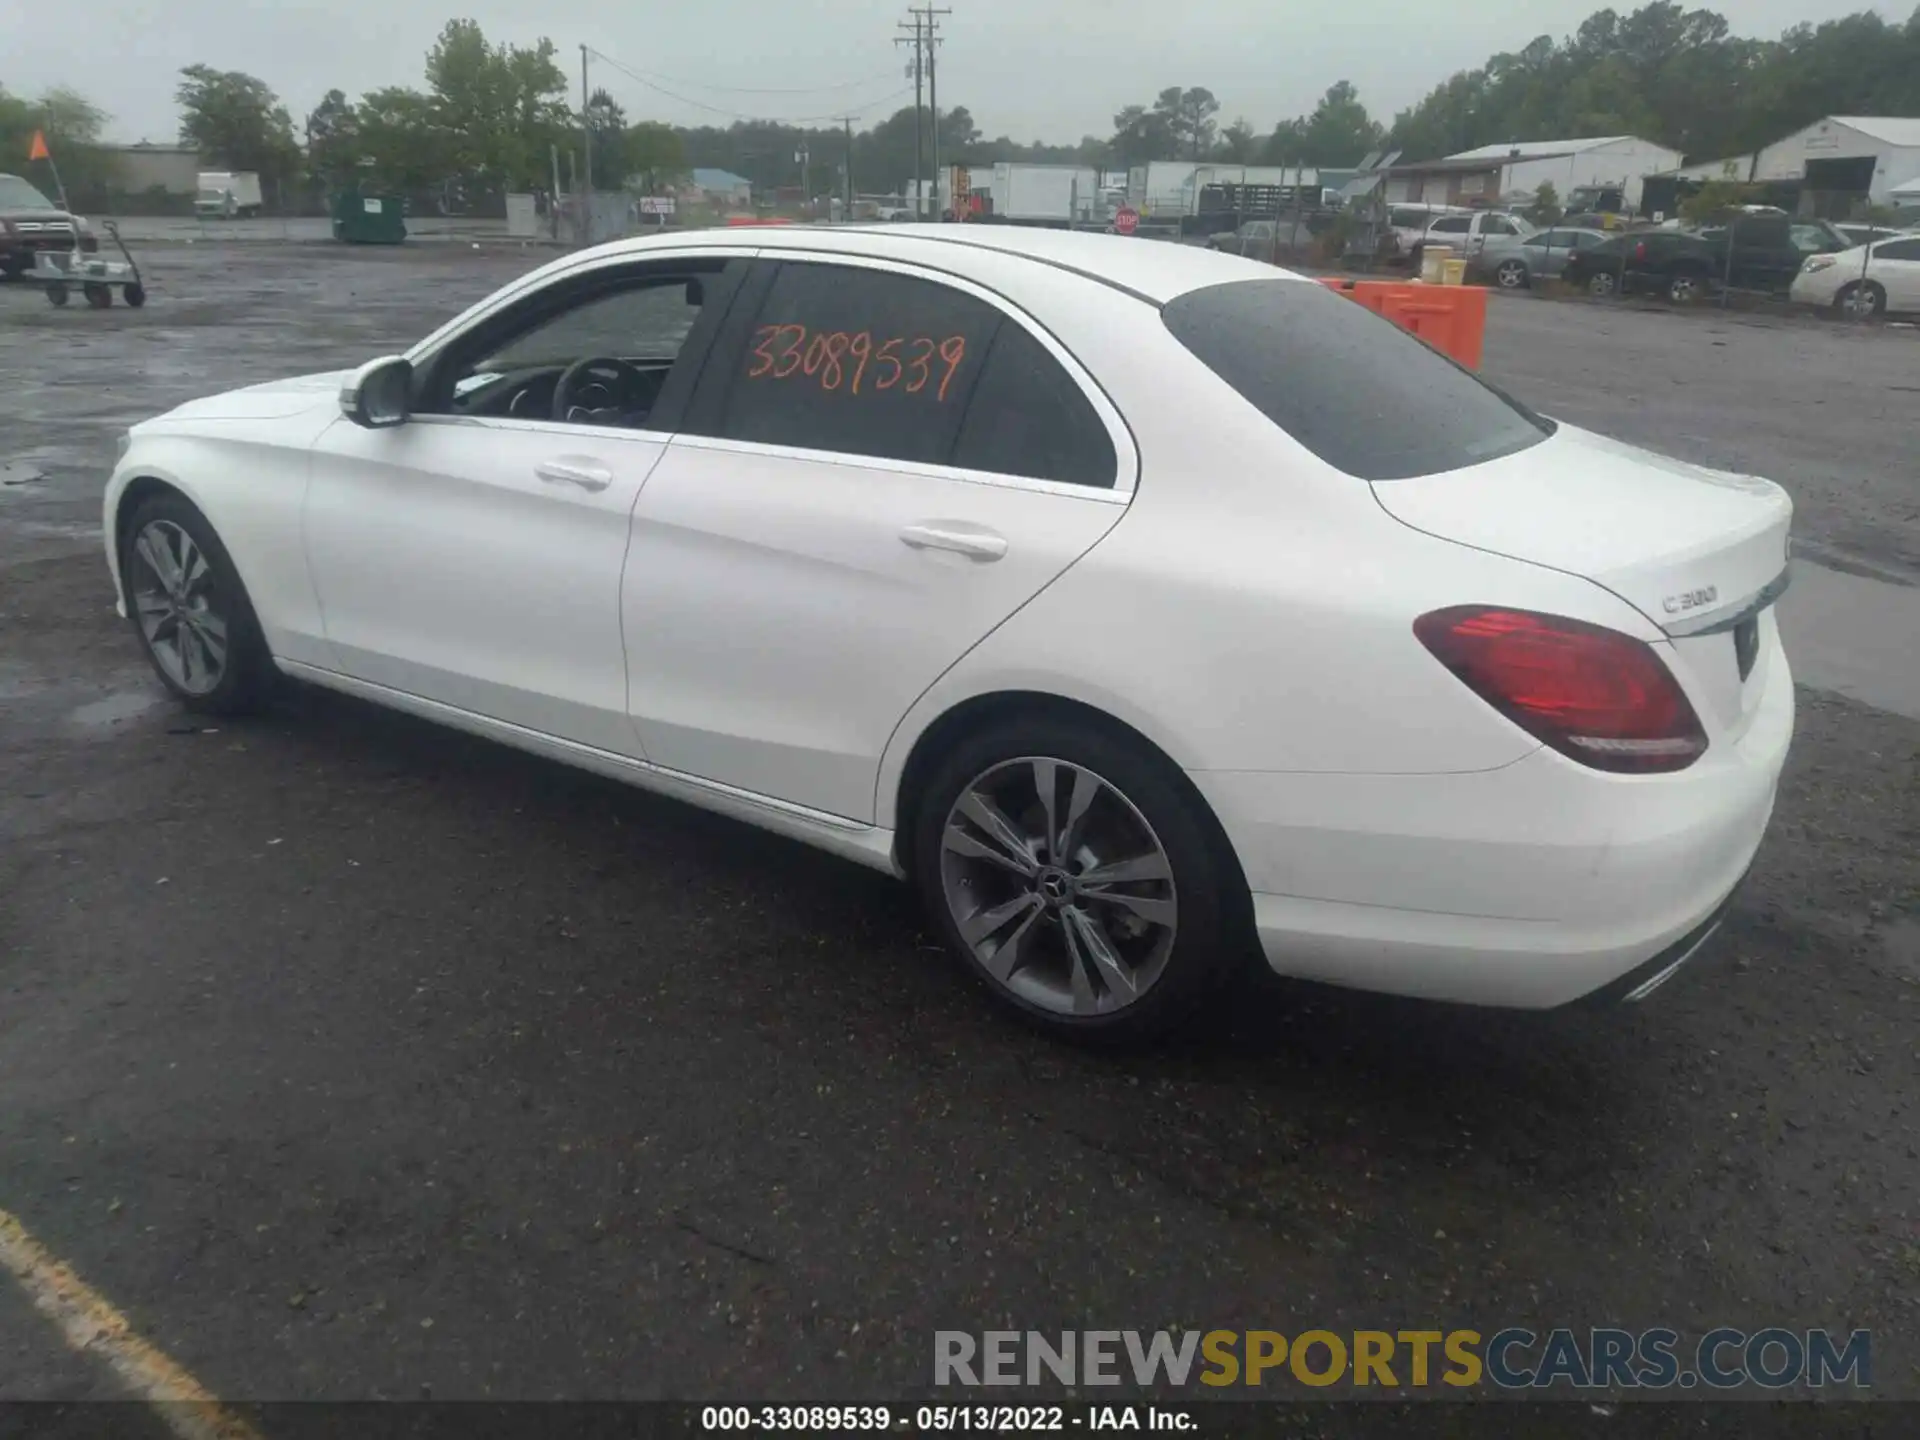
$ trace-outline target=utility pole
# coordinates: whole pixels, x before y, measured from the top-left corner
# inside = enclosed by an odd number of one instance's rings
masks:
[[[916,220],[922,218],[923,193],[924,137],[922,116],[923,78],[923,31],[919,11],[909,11],[913,15],[911,42],[914,48],[910,71],[914,82],[915,100],[915,136],[914,211]],[[907,22],[897,22],[897,28],[904,30],[908,28]],[[908,43],[906,37],[896,37],[896,44]]]
[[[843,219],[849,223],[853,220],[854,195],[853,148],[852,115],[841,116],[845,137],[844,184],[845,213]]]
[[[935,9],[930,2],[924,9],[927,30],[926,47],[927,56],[930,150],[933,191],[934,213],[936,220],[941,217],[939,193],[941,170],[938,127],[937,79],[936,54],[939,41],[937,16],[951,14],[950,8]]]
[[[592,240],[590,214],[592,183],[592,147],[588,61],[588,47],[581,43],[583,157],[581,194],[579,198],[581,229],[581,239],[588,242]]]
[[[952,13],[950,8],[936,8],[929,0],[925,5],[910,9],[915,50],[916,176],[916,218],[924,218],[922,207],[925,202],[927,180],[922,176],[922,134],[926,135],[931,158],[931,183],[933,191],[934,215],[938,218],[939,175],[940,171],[935,51],[938,43],[938,17]],[[924,70],[930,123],[923,129],[921,121],[921,85]],[[899,28],[906,29],[906,23],[901,21]]]

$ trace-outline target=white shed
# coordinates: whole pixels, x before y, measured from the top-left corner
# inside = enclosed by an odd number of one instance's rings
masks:
[[[1805,191],[1862,196],[1871,203],[1887,203],[1891,190],[1920,176],[1920,117],[1829,116],[1759,150],[1753,178],[1762,181],[1800,180]]]
[[[1561,140],[1496,143],[1447,157],[1447,163],[1461,166],[1478,161],[1501,167],[1494,197],[1535,192],[1542,183],[1551,183],[1564,203],[1574,190],[1584,186],[1617,186],[1622,189],[1627,210],[1638,208],[1642,177],[1674,169],[1685,161],[1682,152],[1629,134]]]

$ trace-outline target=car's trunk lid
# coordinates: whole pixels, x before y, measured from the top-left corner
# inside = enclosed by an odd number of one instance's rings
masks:
[[[1785,586],[1792,503],[1784,491],[1770,481],[1690,465],[1563,425],[1545,442],[1483,465],[1426,477],[1378,482],[1372,488],[1381,505],[1400,522],[1437,537],[1589,578],[1626,600],[1670,637],[1676,659],[1689,671],[1709,729],[1738,730],[1750,714],[1765,682],[1766,657],[1759,639],[1763,613]]]

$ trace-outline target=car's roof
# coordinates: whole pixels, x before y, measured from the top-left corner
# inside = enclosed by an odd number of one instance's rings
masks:
[[[910,258],[917,249],[941,268],[964,274],[969,253],[1011,255],[1090,278],[1158,305],[1197,288],[1258,278],[1300,279],[1287,271],[1199,246],[1150,239],[1019,226],[965,223],[816,226],[738,227],[705,231],[686,231],[617,242],[599,249],[600,255],[723,241],[777,250],[825,251],[885,258]]]

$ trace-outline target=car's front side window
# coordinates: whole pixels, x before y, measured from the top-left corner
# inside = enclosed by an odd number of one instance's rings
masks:
[[[454,341],[433,364],[414,407],[419,413],[552,420],[630,429],[651,428],[659,399],[720,275],[721,263],[696,263],[575,277],[534,295]]]

